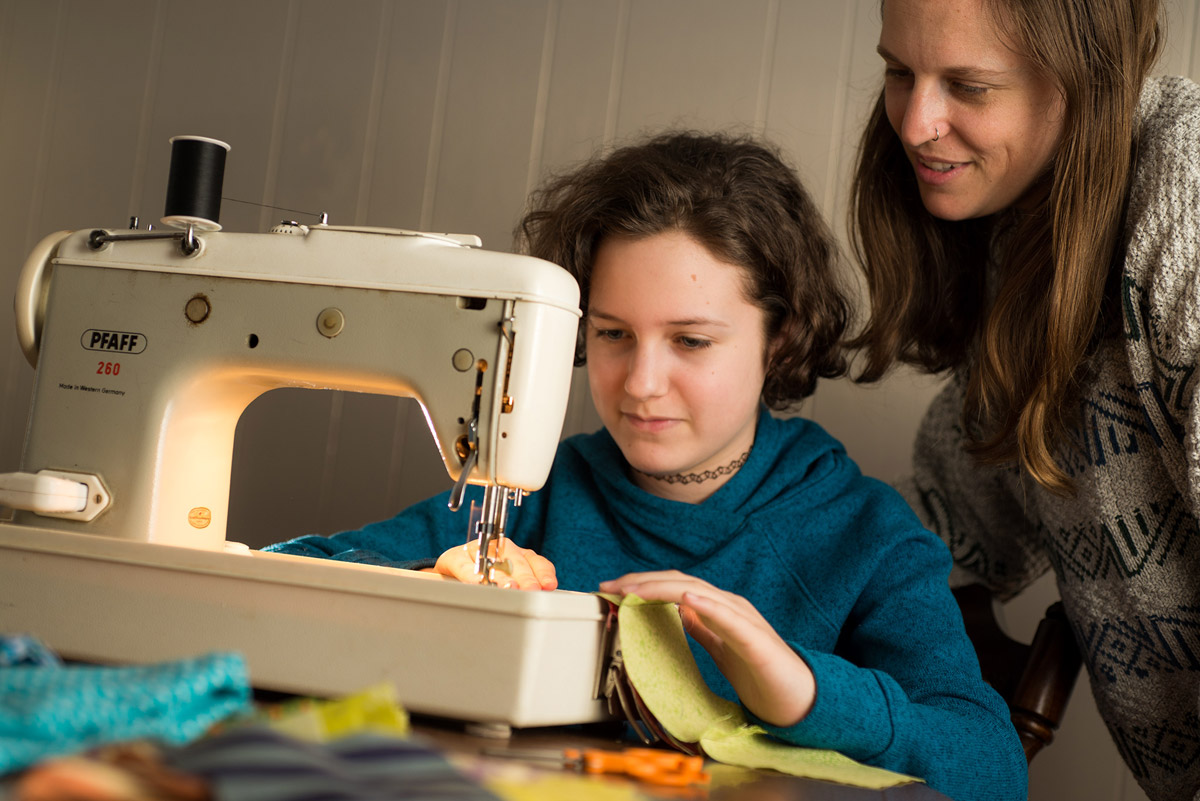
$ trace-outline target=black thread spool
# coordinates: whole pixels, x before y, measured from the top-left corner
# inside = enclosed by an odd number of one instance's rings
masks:
[[[163,224],[179,228],[193,227],[200,230],[217,231],[221,229],[219,222],[225,160],[231,146],[219,140],[197,136],[177,136],[171,138],[172,151]]]

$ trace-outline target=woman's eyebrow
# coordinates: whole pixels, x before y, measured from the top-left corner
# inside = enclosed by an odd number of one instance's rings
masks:
[[[896,57],[892,54],[886,48],[881,45],[877,45],[876,51],[879,56],[885,60],[898,63],[902,63],[901,60]]]
[[[1004,70],[993,70],[975,66],[943,67],[942,72],[949,76],[959,78],[968,78],[978,80],[995,80],[1009,76],[1012,71]],[[902,65],[905,63],[880,44],[875,51],[886,61]]]

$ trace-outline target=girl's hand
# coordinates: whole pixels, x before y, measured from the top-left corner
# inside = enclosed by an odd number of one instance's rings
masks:
[[[765,722],[782,727],[795,725],[809,713],[815,700],[815,679],[810,668],[783,640],[752,604],[739,595],[721,590],[706,582],[674,570],[631,574],[600,584],[600,591],[636,595],[644,600],[670,602],[678,605],[685,630],[706,649],[747,708]]]
[[[557,586],[556,568],[549,560],[533,551],[519,546],[506,539],[503,544],[502,557],[511,567],[511,571],[506,573],[498,566],[493,573],[496,586],[526,590],[554,590]],[[433,571],[455,578],[464,583],[480,583],[480,577],[475,573],[478,544],[473,541],[463,546],[458,546],[445,551],[438,559]]]

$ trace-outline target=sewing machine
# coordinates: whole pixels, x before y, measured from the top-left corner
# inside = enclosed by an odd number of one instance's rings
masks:
[[[417,712],[521,726],[584,722],[608,717],[599,692],[604,602],[585,593],[522,593],[488,586],[510,503],[543,485],[557,446],[567,401],[579,312],[577,284],[562,268],[534,258],[483,250],[477,238],[385,229],[285,223],[264,234],[228,233],[189,218],[181,232],[86,229],[49,235],[30,253],[19,282],[15,305],[19,343],[38,373],[20,472],[0,476],[0,502],[17,510],[0,528],[0,630],[33,633],[67,656],[98,661],[140,662],[182,658],[218,648],[243,651],[257,687],[329,696],[391,679],[404,705]],[[234,434],[239,416],[255,397],[276,387],[308,387],[405,396],[418,400],[460,501],[466,484],[484,485],[484,504],[471,535],[480,543],[477,586],[421,573],[258,552],[225,540]]]
[[[164,240],[102,230],[50,235],[31,254],[18,288],[18,338],[29,361],[39,367],[22,467],[43,477],[44,492],[31,477],[29,508],[15,519],[59,530],[215,550],[224,546],[234,433],[241,412],[261,393],[277,387],[314,387],[417,397],[459,497],[466,483],[486,485],[484,529],[501,532],[509,501],[544,484],[556,447],[566,406],[578,309],[578,289],[566,271],[536,259],[481,250],[477,240],[391,230],[286,224],[265,235],[209,232],[198,238],[196,253],[184,254],[178,236]],[[74,507],[61,508],[50,499],[77,497]]]

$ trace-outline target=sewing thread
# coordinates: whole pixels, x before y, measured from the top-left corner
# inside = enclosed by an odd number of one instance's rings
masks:
[[[170,139],[172,150],[163,223],[182,228],[190,224],[201,230],[221,230],[219,221],[226,154],[230,148],[227,143],[205,137],[177,136]]]

